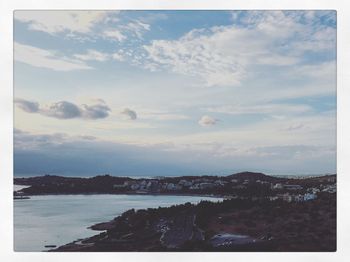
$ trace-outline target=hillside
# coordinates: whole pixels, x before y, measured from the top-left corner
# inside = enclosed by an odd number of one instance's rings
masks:
[[[286,179],[272,176],[266,175],[262,173],[255,172],[251,172],[245,171],[246,172],[242,172],[234,174],[227,176],[227,177],[231,179],[244,180],[255,181],[257,180],[271,182],[275,182],[283,180],[287,180]]]

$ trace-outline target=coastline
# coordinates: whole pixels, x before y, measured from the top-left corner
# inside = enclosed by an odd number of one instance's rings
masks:
[[[47,251],[52,252],[126,252],[139,251],[158,252],[169,251],[173,252],[184,251],[271,251],[335,251],[336,247],[335,204],[336,199],[334,195],[327,195],[321,199],[302,203],[295,203],[243,200],[226,200],[216,203],[185,204],[163,208],[150,208],[139,210],[128,210],[112,220],[92,225],[88,228],[101,232],[93,236],[77,240]],[[326,212],[321,220],[315,221],[309,218],[309,212]],[[297,233],[291,230],[291,225],[305,228]],[[268,223],[271,219],[277,220],[272,227]],[[325,225],[330,226],[328,233],[324,233]],[[324,241],[311,241],[319,239],[321,233]],[[274,217],[276,212],[280,214],[280,218]],[[324,208],[328,206],[333,206],[330,210]],[[304,217],[298,221],[294,217]],[[232,219],[236,222],[231,224]]]
[[[184,193],[186,194],[176,193],[166,193],[168,192],[162,193],[136,193],[130,192],[132,193],[123,192],[117,193],[119,192],[114,193],[95,192],[91,193],[74,193],[76,194],[70,193],[53,193],[33,194],[27,194],[25,195],[32,196],[44,196],[65,195],[69,195],[73,196],[76,195],[138,195],[157,196],[163,196],[161,195],[170,196],[180,196],[199,197],[203,197],[220,198],[224,198],[225,196],[226,195],[222,195],[202,194],[192,194]]]

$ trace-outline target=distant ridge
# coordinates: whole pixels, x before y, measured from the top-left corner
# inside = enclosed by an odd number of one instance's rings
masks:
[[[227,177],[232,179],[243,180],[254,180],[269,181],[269,182],[283,179],[283,178],[271,176],[262,173],[256,172],[250,172],[246,171],[244,172],[237,173],[227,176]]]

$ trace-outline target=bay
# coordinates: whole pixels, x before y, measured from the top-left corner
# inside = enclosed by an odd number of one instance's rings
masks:
[[[106,222],[132,208],[137,209],[164,207],[188,202],[197,203],[202,200],[217,201],[222,201],[218,198],[195,196],[180,196],[158,195],[112,195],[103,194],[99,195],[55,195],[31,196],[30,199],[18,200],[14,200],[14,251],[46,251],[45,245],[53,245],[60,246],[78,239],[88,237],[99,233],[87,228],[91,225],[102,222]]]

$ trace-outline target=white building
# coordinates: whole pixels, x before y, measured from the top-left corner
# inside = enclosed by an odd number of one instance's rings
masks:
[[[140,188],[139,184],[133,184],[130,186],[131,190],[138,190]]]
[[[294,195],[294,197],[293,197],[295,202],[300,202],[304,201],[304,196],[300,194],[298,195]]]
[[[290,202],[292,202],[293,198],[290,194],[287,193],[283,195],[283,201]]]
[[[275,190],[279,189],[283,189],[283,185],[280,183],[276,183],[274,186],[272,183],[271,188],[271,189]]]
[[[304,201],[306,201],[313,200],[317,198],[317,195],[315,194],[310,193],[306,193],[304,196]]]
[[[184,180],[180,180],[178,184],[184,187],[188,187],[192,186],[192,183],[193,182],[189,181],[182,179]]]
[[[194,184],[188,189],[193,190],[199,190],[200,188],[200,184]]]

